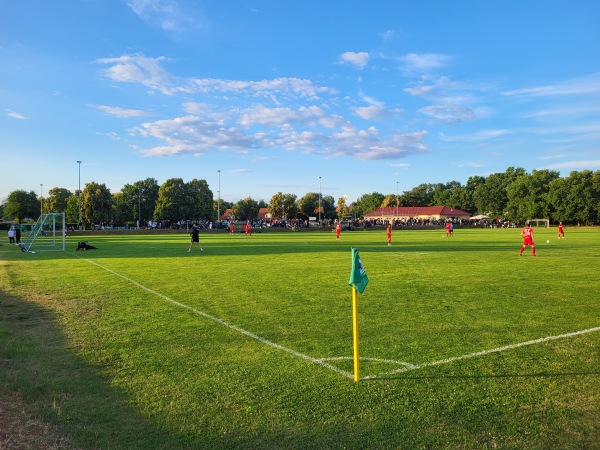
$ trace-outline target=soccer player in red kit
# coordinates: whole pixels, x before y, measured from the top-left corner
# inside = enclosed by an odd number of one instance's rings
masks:
[[[558,226],[558,239],[564,238],[564,231],[562,222],[560,222]]]
[[[451,223],[449,222],[447,222],[445,227],[446,229],[446,237],[449,237],[451,234]]]
[[[527,245],[531,246],[532,250],[532,255],[536,257],[535,248],[533,235],[533,231],[529,224],[526,224],[525,228],[523,229],[521,234],[523,239],[523,245],[520,251],[519,255],[522,256],[523,251],[524,251]]]
[[[341,224],[338,222],[336,226],[336,231],[335,229],[336,235],[336,240],[339,240],[340,238],[341,228]]]
[[[234,235],[235,233],[235,225],[232,221],[232,223],[230,227],[230,235]]]
[[[251,226],[249,221],[248,220],[245,226],[245,236],[251,236]]]
[[[387,230],[387,240],[388,246],[391,246],[391,240],[392,236],[391,225],[388,225]]]

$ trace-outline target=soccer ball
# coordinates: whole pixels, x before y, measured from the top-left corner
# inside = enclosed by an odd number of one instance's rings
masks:
[[[547,242],[548,245],[550,242],[550,240],[545,241]]]

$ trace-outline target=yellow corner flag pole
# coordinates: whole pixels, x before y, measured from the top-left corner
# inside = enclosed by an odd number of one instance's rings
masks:
[[[358,326],[358,296],[356,288],[352,288],[352,294],[353,316],[353,337],[354,359],[354,381],[358,383],[360,379],[359,356],[359,349]]]

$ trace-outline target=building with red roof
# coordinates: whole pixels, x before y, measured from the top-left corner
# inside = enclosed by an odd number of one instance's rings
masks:
[[[390,221],[397,220],[406,221],[411,219],[420,220],[440,220],[444,221],[451,220],[468,220],[472,214],[467,212],[445,206],[428,206],[426,207],[389,207],[379,208],[364,215],[364,218],[368,220],[386,220]]]

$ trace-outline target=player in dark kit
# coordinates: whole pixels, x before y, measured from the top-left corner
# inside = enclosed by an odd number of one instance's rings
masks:
[[[188,251],[189,252],[191,251],[194,243],[197,242],[201,252],[203,251],[203,249],[200,243],[199,238],[199,230],[196,224],[193,224],[192,228],[190,245]]]

